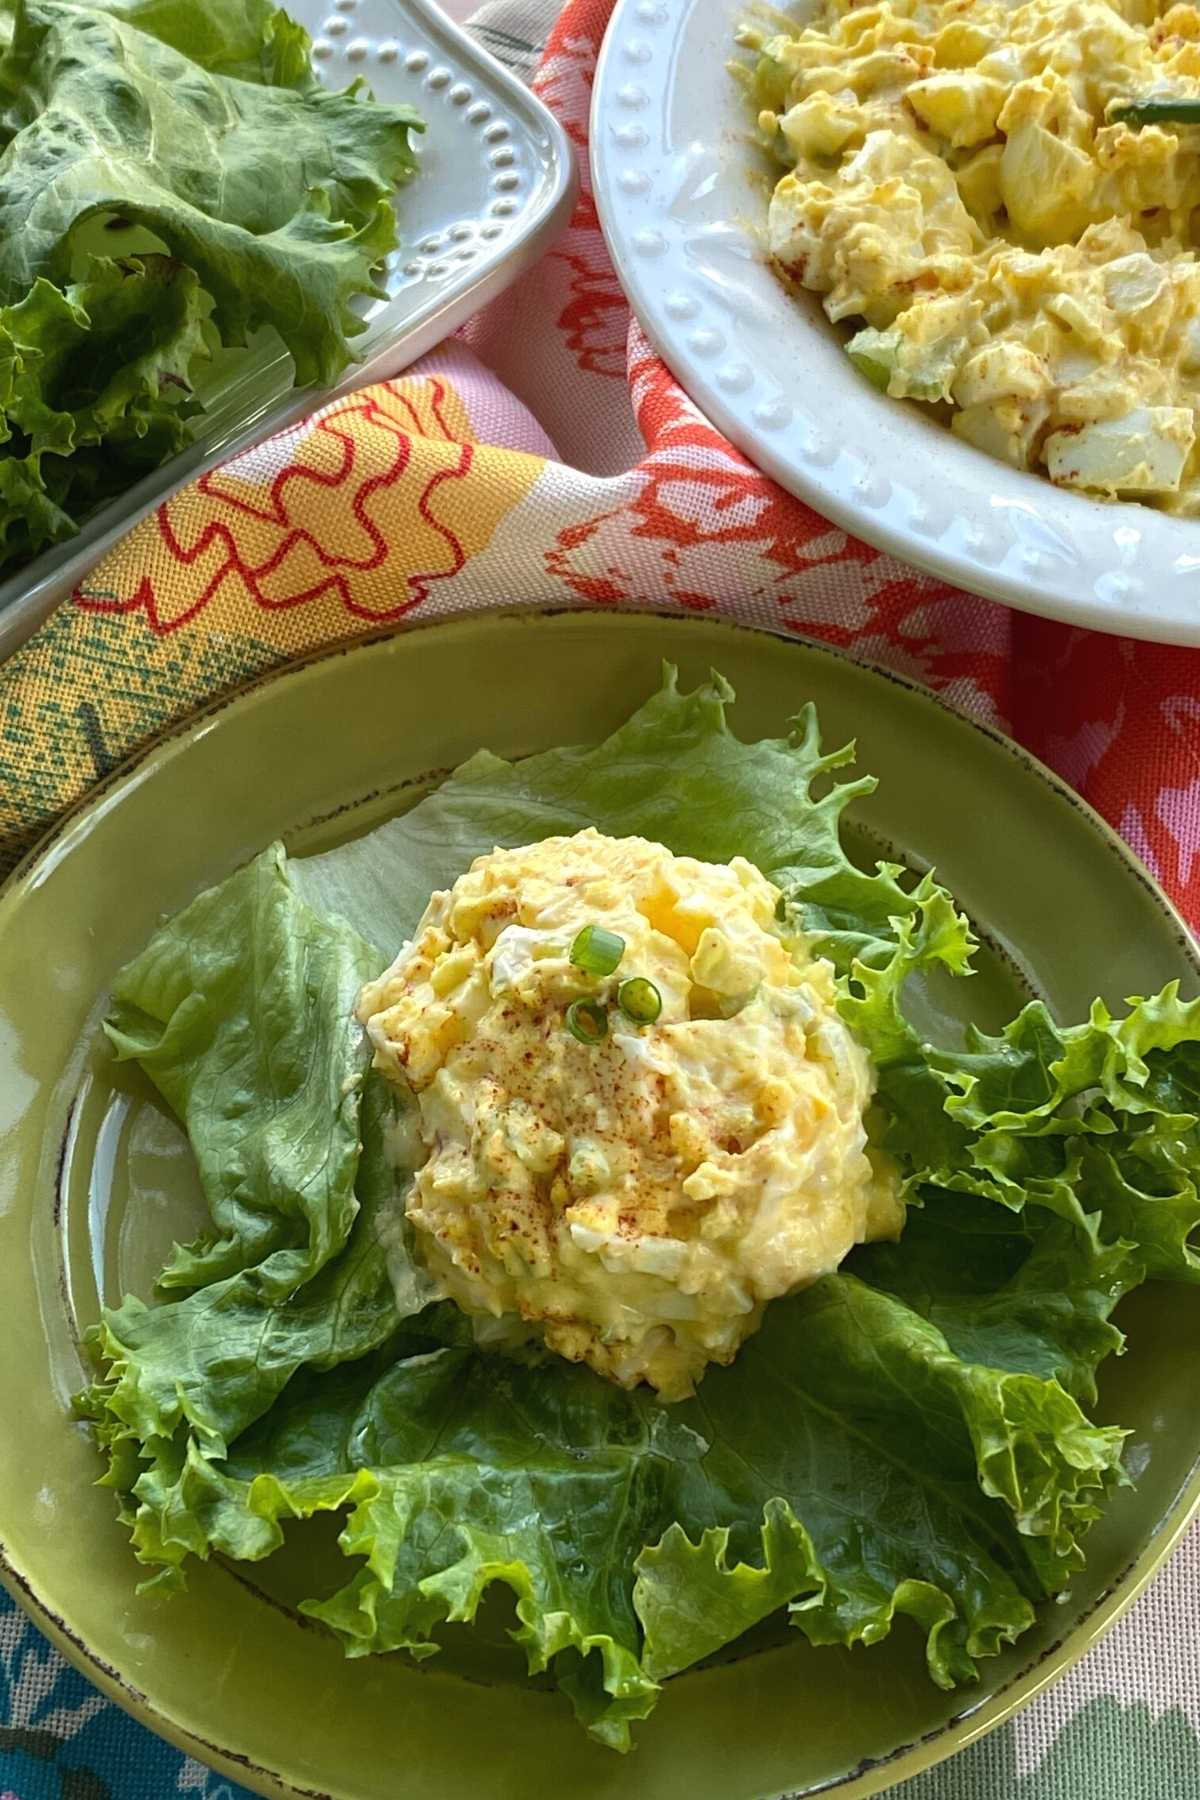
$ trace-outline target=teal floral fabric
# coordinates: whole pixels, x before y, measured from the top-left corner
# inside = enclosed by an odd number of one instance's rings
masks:
[[[0,1598],[0,1800],[224,1800],[252,1800],[246,1790],[161,1741],[107,1701],[60,1658],[10,1600]],[[892,1788],[887,1800],[1200,1800],[1200,1731],[1183,1704],[1160,1711],[1143,1699],[1124,1701],[1115,1693],[1101,1693],[1078,1707],[1052,1735],[1035,1709],[926,1774]],[[1118,1633],[1136,1644],[1135,1629]]]
[[[154,1736],[101,1695],[57,1653],[7,1597],[0,1592],[0,1800],[165,1800],[176,1795],[191,1800],[252,1800],[246,1790],[211,1771]]]

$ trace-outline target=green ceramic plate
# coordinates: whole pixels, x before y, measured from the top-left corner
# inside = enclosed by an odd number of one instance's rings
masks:
[[[68,1419],[67,1398],[83,1377],[76,1334],[126,1287],[145,1289],[171,1237],[189,1235],[197,1199],[181,1134],[142,1086],[108,1062],[95,1027],[111,977],[163,917],[282,832],[294,848],[324,848],[410,803],[431,777],[483,744],[509,755],[602,736],[656,685],[659,658],[676,659],[692,680],[714,663],[736,683],[741,734],[773,734],[806,697],[817,702],[828,743],[855,736],[881,787],[856,813],[861,848],[935,865],[987,936],[983,975],[961,989],[981,1023],[994,1025],[1035,989],[1062,1018],[1080,1018],[1097,990],[1112,1004],[1177,977],[1196,992],[1199,963],[1186,931],[1126,849],[1077,799],[1009,743],[971,725],[924,693],[818,649],[716,624],[639,616],[476,618],[346,650],[289,670],[193,721],[106,785],[14,877],[0,896],[0,1419],[0,1565],[12,1590],[86,1674],[154,1729],[267,1795],[332,1795],[338,1800],[532,1800],[569,1791],[574,1800],[743,1800],[782,1793],[866,1796],[964,1745],[1053,1680],[1114,1620],[1180,1536],[1200,1498],[1194,1369],[1200,1365],[1200,1311],[1192,1295],[1160,1285],[1137,1293],[1122,1311],[1131,1351],[1106,1369],[1101,1412],[1131,1427],[1130,1462],[1138,1476],[1092,1536],[1089,1566],[1072,1594],[970,1691],[944,1696],[926,1681],[915,1628],[870,1651],[812,1650],[793,1632],[765,1636],[725,1662],[671,1682],[630,1763],[588,1741],[556,1694],[523,1682],[498,1609],[482,1644],[466,1638],[420,1669],[401,1656],[345,1662],[337,1645],[290,1609],[324,1543],[304,1535],[250,1577],[215,1564],[195,1571],[187,1595],[172,1601],[134,1596],[134,1566],[86,1436]]]

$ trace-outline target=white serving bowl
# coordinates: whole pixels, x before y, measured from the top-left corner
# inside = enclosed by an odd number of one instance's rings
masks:
[[[849,363],[842,333],[826,321],[817,296],[789,294],[766,263],[763,236],[770,178],[741,89],[729,73],[736,26],[753,8],[723,0],[617,0],[597,71],[591,118],[592,172],[600,218],[616,272],[646,332],[688,394],[715,425],[768,475],[846,530],[942,579],[1030,612],[1141,638],[1200,645],[1200,524],[1129,502],[1106,503],[1055,487],[1046,479],[1009,468],[959,440],[917,407],[881,396]]]

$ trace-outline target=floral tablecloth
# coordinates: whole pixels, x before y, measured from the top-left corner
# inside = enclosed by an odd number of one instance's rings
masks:
[[[973,715],[1005,726],[1071,781],[1121,830],[1194,923],[1200,919],[1200,654],[1090,634],[1020,616],[921,576],[849,537],[766,481],[700,417],[653,354],[627,309],[605,253],[585,173],[590,83],[611,0],[572,0],[556,20],[553,0],[497,0],[472,22],[486,46],[534,82],[579,146],[586,180],[569,232],[537,269],[450,342],[402,377],[354,395],[177,496],[135,531],[0,673],[0,863],[11,864],[65,806],[164,724],[213,694],[312,646],[407,619],[513,602],[719,610],[782,630],[809,633],[926,681]],[[893,1790],[893,1800],[1200,1800],[1200,1532],[1194,1534],[1128,1617],[1078,1669],[1017,1720],[940,1768]],[[242,1790],[146,1733],[71,1672],[17,1611],[0,1599],[0,1800],[233,1800]]]

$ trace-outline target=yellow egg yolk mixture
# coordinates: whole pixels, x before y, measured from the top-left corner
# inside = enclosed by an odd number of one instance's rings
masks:
[[[746,861],[704,864],[639,838],[614,839],[591,830],[481,857],[448,891],[438,892],[390,970],[363,990],[358,1007],[381,1068],[417,1096],[423,1158],[405,1204],[423,1262],[445,1292],[473,1319],[481,1342],[533,1339],[627,1387],[645,1380],[669,1400],[689,1394],[709,1362],[729,1362],[760,1321],[765,1303],[835,1270],[855,1243],[900,1233],[904,1215],[895,1174],[867,1145],[864,1115],[874,1089],[870,1062],[836,1013],[832,969],[787,935],[777,919],[778,890]],[[619,966],[598,975],[570,959],[587,927],[619,945]],[[629,1018],[621,1005],[628,981],[657,997],[657,1018]],[[585,1038],[570,1029],[576,1002],[587,1006]]]

